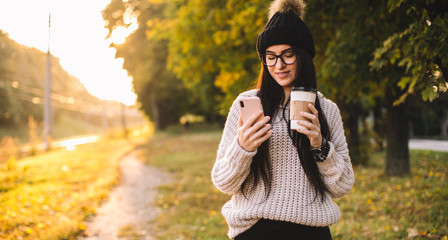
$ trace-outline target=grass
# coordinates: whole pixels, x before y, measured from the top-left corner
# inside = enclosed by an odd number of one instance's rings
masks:
[[[122,238],[128,240],[143,240],[145,236],[146,233],[144,232],[140,232],[135,229],[134,226],[130,225],[126,225],[122,227],[121,227],[117,235],[118,238]]]
[[[112,137],[99,143],[82,146],[73,151],[57,150],[44,154],[19,160],[12,159],[8,162],[0,165],[0,239],[74,239],[85,231],[84,220],[95,214],[95,209],[104,201],[119,178],[117,166],[121,156],[137,143],[133,140]],[[402,178],[383,176],[384,154],[373,154],[370,167],[355,167],[356,183],[351,193],[340,199],[335,200],[340,207],[343,215],[341,221],[331,227],[333,239],[447,239],[448,231],[448,190],[447,186],[448,164],[448,153],[425,151],[411,151],[411,174]],[[160,240],[184,239],[207,240],[226,240],[227,226],[220,212],[221,207],[231,197],[217,191],[211,182],[210,175],[222,131],[212,127],[204,131],[197,131],[193,125],[189,131],[180,128],[156,134],[149,141],[140,153],[142,158],[149,164],[161,167],[175,176],[174,183],[160,188],[157,203],[162,212],[156,222],[155,233]],[[144,233],[138,232],[131,226],[124,226],[119,232],[120,236],[135,239],[143,238]]]
[[[354,167],[356,182],[352,192],[342,198],[335,200],[341,209],[343,217],[341,221],[331,227],[333,239],[447,239],[448,229],[448,187],[447,183],[448,167],[448,153],[425,151],[411,151],[411,174],[404,177],[390,177],[384,176],[384,154],[374,154],[371,160],[372,164],[368,167]],[[210,177],[211,168],[215,160],[216,152],[221,136],[221,130],[207,132],[160,133],[150,139],[145,149],[142,153],[148,164],[159,166],[174,174],[177,178],[172,185],[161,187],[157,203],[162,212],[157,221],[157,235],[160,240],[182,239],[209,240],[222,240],[226,239],[227,226],[220,212],[221,207],[230,197],[217,191],[211,182]]]
[[[411,174],[403,177],[388,177],[384,175],[384,154],[375,154],[371,162],[376,163],[369,167],[355,167],[356,183],[350,194],[343,198],[335,200],[342,210],[343,216],[341,221],[331,228],[335,239],[447,239],[448,231],[448,187],[447,183],[448,167],[448,152],[410,150]]]
[[[126,153],[133,149],[140,140],[135,137],[126,139],[115,137],[111,137],[92,144],[81,146],[74,151],[56,150],[43,154],[18,160],[12,158],[6,163],[0,165],[0,239],[74,239],[86,229],[83,220],[95,214],[95,210],[101,202],[107,199],[109,192],[119,180],[118,161]]]
[[[159,188],[159,194],[157,202],[158,207],[162,208],[162,212],[157,221],[156,231],[158,234],[159,239],[175,240],[188,239],[205,239],[209,240],[220,239],[226,239],[226,224],[220,213],[220,208],[229,198],[229,196],[222,194],[213,187],[210,178],[210,174],[221,135],[219,131],[208,131],[197,133],[170,134],[164,133],[155,135],[149,142],[146,149],[142,153],[148,164],[154,165],[163,168],[172,173],[177,177],[173,184]]]

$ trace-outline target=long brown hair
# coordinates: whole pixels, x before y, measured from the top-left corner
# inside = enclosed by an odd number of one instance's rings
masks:
[[[283,118],[287,123],[289,134],[293,142],[297,149],[301,164],[307,177],[316,192],[315,200],[319,194],[323,201],[328,188],[325,184],[317,165],[311,155],[310,148],[310,142],[307,136],[289,129],[289,117],[285,115],[286,103],[282,110]],[[253,191],[259,183],[261,178],[265,188],[265,198],[269,196],[271,189],[272,173],[269,161],[269,139],[261,144],[252,160],[250,167],[250,173],[241,186],[241,190],[244,195]],[[283,105],[285,99],[290,97],[285,95],[283,89],[270,74],[266,66],[262,64],[261,72],[258,81],[257,88],[259,89],[258,94],[261,100],[263,106],[264,114],[271,117],[272,120],[279,110],[278,106]],[[294,81],[294,86],[299,86],[317,88],[316,74],[314,64],[312,58],[305,51],[294,46],[292,46],[298,59],[298,77]],[[326,118],[321,108],[318,96],[316,99],[315,106],[319,113],[318,116],[321,127],[322,136],[329,141],[330,133]]]

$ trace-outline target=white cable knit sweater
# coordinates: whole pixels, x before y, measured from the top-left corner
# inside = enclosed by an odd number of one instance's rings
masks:
[[[317,163],[318,167],[331,194],[327,194],[323,203],[318,196],[314,202],[315,191],[308,180],[300,163],[297,151],[288,134],[288,128],[286,123],[282,118],[282,109],[272,121],[273,135],[269,140],[269,153],[273,176],[270,196],[265,200],[264,184],[258,184],[257,189],[245,198],[240,191],[240,186],[249,174],[251,161],[256,152],[247,152],[239,144],[237,138],[237,132],[239,113],[238,101],[240,97],[255,96],[258,90],[251,90],[241,94],[234,102],[229,112],[217,154],[217,158],[212,170],[212,180],[215,186],[222,192],[233,195],[231,199],[222,207],[222,212],[229,226],[228,237],[233,238],[251,227],[261,218],[292,222],[312,226],[329,226],[339,221],[341,214],[339,208],[331,199],[343,196],[351,190],[354,182],[354,175],[350,159],[339,110],[336,104],[318,94],[322,109],[327,119],[331,134],[329,141],[331,148],[327,159],[321,163]],[[289,117],[289,106],[285,115]]]

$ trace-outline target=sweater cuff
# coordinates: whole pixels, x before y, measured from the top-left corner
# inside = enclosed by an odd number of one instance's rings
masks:
[[[328,142],[330,146],[330,150],[326,159],[322,162],[317,162],[317,165],[321,173],[325,175],[325,171],[326,172],[332,169],[339,168],[344,165],[343,159],[338,158],[336,152],[335,154],[335,149],[333,144],[330,142]]]
[[[226,157],[229,161],[229,164],[235,166],[235,165],[242,168],[240,169],[244,169],[249,166],[245,165],[250,165],[252,157],[257,153],[257,150],[251,152],[247,151],[240,146],[237,136],[236,136],[227,150]]]

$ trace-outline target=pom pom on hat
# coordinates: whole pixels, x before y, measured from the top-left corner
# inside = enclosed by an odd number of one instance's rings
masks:
[[[305,14],[306,3],[302,0],[275,0],[271,3],[269,11],[269,19],[271,19],[273,15],[277,12],[286,12],[290,11],[294,13],[298,16],[303,19],[303,18]]]
[[[271,4],[269,12],[269,20],[266,24],[262,32],[258,35],[257,44],[257,50],[259,55],[264,54],[269,46],[281,44],[288,44],[303,49],[313,58],[315,54],[314,42],[310,31],[302,19],[304,15],[306,4],[303,0],[274,0]]]

